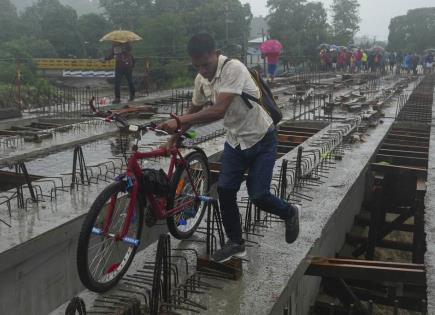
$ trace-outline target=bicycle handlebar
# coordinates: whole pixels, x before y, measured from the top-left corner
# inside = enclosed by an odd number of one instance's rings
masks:
[[[132,132],[145,131],[152,131],[158,134],[165,135],[169,135],[169,133],[163,130],[157,129],[153,123],[144,125],[130,125],[128,121],[117,113],[114,113],[109,110],[104,112],[101,111],[95,107],[95,96],[90,99],[89,105],[95,116],[107,122],[111,122],[116,121],[120,123],[123,127],[128,128],[128,130]],[[177,124],[177,128],[176,132],[182,137],[181,130],[182,130],[181,126],[181,122],[178,116],[171,112],[170,117],[175,120],[176,120]]]
[[[172,118],[175,120],[176,120],[177,124],[177,128],[176,133],[180,133],[182,129],[181,126],[181,122],[178,116],[173,113],[171,113],[170,116]]]

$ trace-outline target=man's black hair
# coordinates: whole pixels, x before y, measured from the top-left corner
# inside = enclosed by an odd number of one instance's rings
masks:
[[[212,36],[206,33],[202,33],[195,35],[189,40],[188,45],[188,54],[191,56],[199,56],[215,52],[216,50],[215,42]]]

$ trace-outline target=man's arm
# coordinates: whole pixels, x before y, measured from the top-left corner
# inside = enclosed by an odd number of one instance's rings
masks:
[[[216,104],[207,108],[203,110],[198,111],[191,113],[189,110],[189,113],[180,117],[180,121],[182,125],[182,129],[186,130],[193,125],[202,124],[213,122],[223,118],[231,103],[236,95],[231,93],[220,93],[217,97]],[[168,120],[157,127],[166,131],[173,134],[176,131],[177,125],[175,120]]]
[[[191,105],[188,110],[187,114],[184,115],[189,115],[194,114],[201,111],[204,107],[204,105],[199,106],[197,105]],[[191,127],[186,125],[187,126],[182,126],[182,130],[183,132],[188,130]]]
[[[168,149],[174,146],[174,145],[179,138],[179,136],[177,133],[176,135],[172,135],[162,147],[166,147]],[[200,106],[196,105],[191,105],[193,106],[190,106],[186,115],[193,114],[199,112],[204,106],[205,105]],[[185,126],[186,127],[182,127],[182,132],[188,131],[186,130],[190,128]],[[160,125],[156,128],[160,129],[165,130],[162,125]]]
[[[110,50],[110,53],[103,58],[106,62],[107,61],[110,60],[114,58],[114,50],[113,45]]]
[[[194,125],[208,123],[216,121],[223,118],[229,106],[233,100],[236,95],[231,93],[220,93],[217,97],[216,104],[198,112],[190,114],[185,115],[180,118],[182,125],[190,125],[188,126]]]

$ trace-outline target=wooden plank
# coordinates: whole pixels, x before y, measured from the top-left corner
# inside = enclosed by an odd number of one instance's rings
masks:
[[[409,243],[388,240],[382,239],[384,240],[378,240],[376,243],[376,247],[384,248],[403,251],[407,251],[412,252],[413,250],[413,244]],[[353,243],[359,243],[357,244],[365,243],[368,241],[368,237],[356,235],[348,234],[346,236],[346,241],[352,244]]]
[[[428,148],[430,143],[426,142],[412,141],[396,139],[389,139],[388,137],[384,139],[384,144],[391,144],[406,145],[423,147]]]
[[[278,126],[279,130],[280,128],[284,128],[287,130],[293,131],[306,132],[314,134],[319,132],[322,128],[316,128],[302,127],[290,125],[283,124]]]
[[[282,141],[292,142],[298,144],[300,144],[304,142],[311,137],[297,136],[293,135],[284,133],[278,132],[278,141]]]
[[[395,174],[415,174],[418,176],[426,176],[427,174],[427,169],[423,167],[413,167],[402,165],[397,165],[378,163],[372,163],[371,166],[373,171],[384,172],[384,173]]]
[[[300,136],[310,137],[314,135],[316,133],[302,132],[290,130],[286,130],[288,129],[281,127],[279,128],[278,129],[278,133],[287,134],[295,135]]]
[[[383,142],[381,146],[381,149],[388,149],[397,150],[408,149],[412,151],[421,152],[427,152],[429,151],[429,147],[427,146],[421,146],[409,145],[395,144],[391,144],[387,142]]]
[[[394,139],[411,141],[422,142],[426,143],[429,142],[429,136],[424,137],[414,136],[400,135],[402,134],[389,133],[387,137],[387,139]]]
[[[423,264],[406,264],[375,261],[340,259],[336,259],[314,258],[305,273],[306,275],[328,277],[340,277],[344,279],[369,280],[378,282],[382,281],[401,282],[421,285],[425,285],[425,269]]]
[[[427,167],[428,163],[428,159],[426,158],[421,158],[402,156],[397,155],[393,155],[377,154],[376,158],[376,162],[387,162],[391,164],[403,165],[412,166],[420,166]]]
[[[387,149],[381,148],[378,153],[380,154],[391,155],[403,156],[421,158],[428,158],[428,152],[420,152],[408,150],[401,150]]]
[[[393,128],[390,132],[396,134],[414,136],[418,136],[427,137],[430,135],[430,131],[429,130],[425,131],[421,130],[405,130]]]
[[[24,174],[13,172],[0,170],[0,191],[7,191],[14,188],[27,184]],[[29,175],[29,178],[30,182],[42,179],[44,178],[43,176],[33,175]]]

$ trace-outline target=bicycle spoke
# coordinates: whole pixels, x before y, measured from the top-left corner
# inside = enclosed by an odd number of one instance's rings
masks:
[[[110,252],[108,254],[104,255],[102,262],[104,262],[101,265],[102,267],[99,273],[98,274],[98,279],[101,279],[104,274],[108,262],[111,257],[113,250],[115,242],[113,242],[110,246]]]
[[[98,246],[99,244],[101,247],[101,242],[97,243],[93,245],[90,247],[88,247],[88,251]],[[106,239],[102,242],[104,242],[111,240],[109,238],[105,238]],[[101,237],[103,236],[98,236]]]
[[[105,247],[102,252],[99,255],[95,256],[101,258],[99,259],[97,264],[95,268],[96,269],[91,270],[92,268],[93,262],[90,266],[89,264],[89,268],[94,277],[95,277],[95,271],[97,271],[100,264],[102,260],[103,258],[104,260],[105,255],[110,248],[112,246],[108,245],[110,246]],[[110,240],[112,240],[111,238]]]
[[[206,185],[204,167],[202,163],[198,161],[192,161],[189,165],[188,169],[186,169],[179,181],[184,183],[184,186],[176,197],[175,205],[178,206],[185,203],[188,203],[189,200],[193,200],[192,195],[196,194],[203,195],[207,193],[205,190]],[[204,202],[200,202],[197,206],[194,207],[189,205],[178,214],[174,218],[179,230],[184,231],[190,230],[196,223],[202,212],[197,210],[202,209]],[[187,209],[190,209],[190,212],[194,211],[193,215],[185,215]],[[182,217],[184,217],[184,223],[180,225]]]

